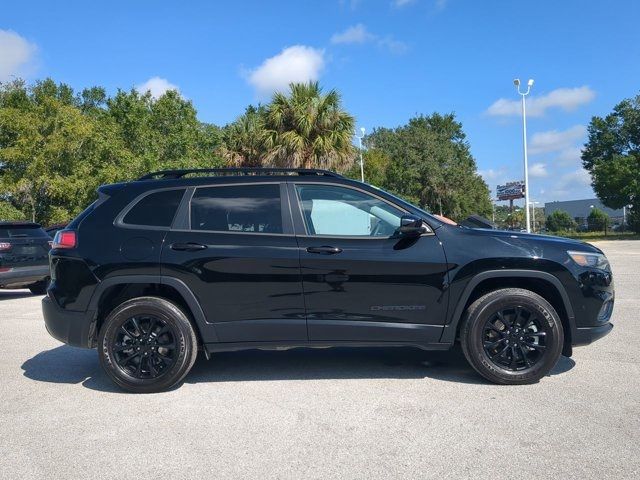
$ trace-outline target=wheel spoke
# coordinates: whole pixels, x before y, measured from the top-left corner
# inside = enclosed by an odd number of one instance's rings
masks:
[[[504,346],[503,349],[496,353],[492,355],[490,355],[490,359],[498,358],[502,356],[507,350],[509,347],[508,343],[507,345]]]
[[[125,366],[134,358],[139,355],[141,354],[139,353],[141,352],[137,351],[133,353],[120,361],[120,363],[124,366]]]
[[[519,349],[522,355],[524,361],[528,369],[532,365],[531,363],[527,357],[526,353],[522,347],[523,346],[519,346]]]
[[[503,336],[506,334],[500,330],[491,323],[489,323],[485,328],[485,332],[488,331],[493,331],[497,333],[502,336]]]
[[[546,348],[544,347],[546,346],[537,344],[526,342],[524,342],[526,346],[537,350],[543,350]]]
[[[512,324],[506,320],[506,318],[501,310],[500,312],[497,312],[498,319],[501,321],[506,328],[510,328]]]
[[[512,357],[509,366],[511,369],[515,369],[517,366],[517,357],[516,352],[517,354],[516,346],[514,345],[511,346],[511,351]]]
[[[129,349],[135,348],[135,346],[133,345],[118,345],[113,349],[114,353],[118,353]]]
[[[501,338],[495,341],[491,342],[484,341],[484,347],[488,349],[490,349],[494,348],[504,341],[505,339],[503,338]]]
[[[515,315],[512,325],[517,326],[519,326],[518,320],[521,318],[522,308],[521,306],[517,306],[515,309]]]
[[[136,330],[137,334],[136,336],[140,336],[144,333],[143,332],[138,321],[136,317],[132,317],[131,320],[131,321],[134,326]]]
[[[541,337],[545,337],[547,333],[543,332],[526,332],[524,336],[527,337],[534,336]]]

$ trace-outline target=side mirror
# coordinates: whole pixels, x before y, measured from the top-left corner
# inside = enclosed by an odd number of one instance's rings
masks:
[[[422,219],[416,216],[412,215],[405,215],[401,217],[399,232],[405,235],[419,235],[427,231]]]

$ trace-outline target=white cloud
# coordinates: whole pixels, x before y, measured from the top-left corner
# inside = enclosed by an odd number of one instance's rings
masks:
[[[564,174],[561,178],[562,185],[567,186],[575,185],[580,186],[589,186],[591,183],[591,177],[588,171],[582,168],[580,168],[574,171]]]
[[[529,167],[529,176],[533,178],[543,178],[548,176],[549,174],[546,168],[546,164],[544,163],[535,163],[530,166]]]
[[[33,63],[37,52],[37,46],[11,30],[0,30],[0,82],[10,81],[13,77],[17,77],[29,74],[34,67]]]
[[[167,80],[156,76],[151,78],[142,84],[135,87],[137,91],[143,94],[149,91],[154,99],[161,97],[165,93],[170,90],[175,90],[179,92],[179,88],[175,85],[171,83]]]
[[[577,125],[562,131],[554,130],[536,133],[532,135],[529,145],[530,154],[539,154],[558,151],[572,150],[576,148],[575,143],[584,139],[587,131],[586,127],[582,125]]]
[[[478,174],[483,177],[484,180],[488,183],[490,183],[500,179],[501,181],[505,176],[507,172],[507,168],[503,166],[496,169],[491,169],[493,168],[478,171]]]
[[[379,47],[389,51],[394,54],[403,54],[408,50],[408,46],[403,42],[396,39],[391,35],[381,36],[368,31],[366,27],[362,24],[357,24],[346,29],[345,31],[334,34],[330,40],[332,44],[357,44],[374,43]]]
[[[570,147],[561,151],[558,156],[557,159],[560,164],[565,166],[578,164],[582,161],[581,157],[582,153],[582,146],[573,146],[575,147]]]
[[[595,92],[587,86],[572,88],[560,88],[552,91],[545,95],[539,96],[532,96],[527,99],[527,115],[533,117],[540,117],[544,115],[549,108],[559,108],[565,111],[570,111],[574,110],[580,106],[591,102],[595,97]],[[495,102],[488,108],[487,113],[493,116],[514,116],[521,115],[521,101],[502,98]]]
[[[258,67],[249,72],[247,80],[262,97],[277,91],[284,91],[290,83],[314,81],[318,79],[325,65],[324,51],[303,45],[296,45],[284,49],[281,53],[267,59]]]
[[[332,44],[362,44],[373,40],[377,37],[369,32],[363,24],[358,24],[348,28],[344,31],[333,35],[330,40]]]

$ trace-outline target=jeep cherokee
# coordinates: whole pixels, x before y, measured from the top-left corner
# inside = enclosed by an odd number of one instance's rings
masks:
[[[609,333],[614,297],[612,274],[608,261],[598,248],[583,242],[549,236],[468,228],[451,224],[377,188],[322,170],[296,169],[203,169],[154,172],[135,181],[99,187],[97,200],[56,235],[50,255],[51,284],[43,301],[44,322],[52,337],[76,347],[97,348],[101,365],[117,386],[136,393],[166,390],[182,381],[192,367],[199,349],[208,356],[229,350],[340,346],[411,346],[429,350],[450,349],[458,340],[470,365],[488,380],[502,384],[524,384],[536,382],[553,368],[561,354],[571,355],[572,346],[587,344]]]

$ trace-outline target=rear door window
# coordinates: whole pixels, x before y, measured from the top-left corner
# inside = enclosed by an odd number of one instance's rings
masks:
[[[191,202],[191,230],[198,230],[228,232],[263,233],[282,234],[283,230],[280,190],[280,184],[252,184],[250,185],[234,185],[198,188],[193,195]]]
[[[163,227],[170,227],[185,190],[186,189],[172,189],[154,192],[145,196],[127,212],[123,219],[123,223],[129,225],[133,225]]]

